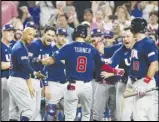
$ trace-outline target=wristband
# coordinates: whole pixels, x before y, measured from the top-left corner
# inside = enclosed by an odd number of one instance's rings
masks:
[[[148,84],[150,82],[151,78],[148,76],[147,75],[144,79],[144,82]]]

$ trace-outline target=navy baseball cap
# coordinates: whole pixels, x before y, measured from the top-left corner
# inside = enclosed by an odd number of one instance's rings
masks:
[[[25,24],[25,28],[28,27],[35,28],[36,30],[36,26],[34,22],[30,21]]]
[[[63,35],[68,36],[67,31],[66,29],[58,28],[56,32],[57,35]]]
[[[15,31],[15,29],[13,25],[11,24],[5,24],[2,29],[4,31],[8,31],[12,30]]]
[[[101,36],[102,34],[101,30],[97,28],[93,29],[92,29],[91,33],[91,37],[96,36]]]
[[[103,37],[106,38],[113,38],[114,36],[114,32],[110,31],[106,31],[105,33],[104,31]]]

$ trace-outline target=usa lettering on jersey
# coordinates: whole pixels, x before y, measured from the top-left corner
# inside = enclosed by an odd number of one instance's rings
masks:
[[[134,58],[138,59],[138,51],[134,49],[133,48],[131,55],[132,58]]]

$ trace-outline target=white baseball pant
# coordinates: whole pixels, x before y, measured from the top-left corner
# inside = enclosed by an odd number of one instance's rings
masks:
[[[151,92],[146,93],[146,95],[142,97],[136,96],[132,97],[134,98],[134,102],[133,115],[134,121],[155,121],[156,119],[153,113],[149,111],[156,111],[154,110],[156,109],[152,110],[153,109],[152,106],[154,106],[154,95],[153,95],[155,91],[151,91]],[[143,78],[139,80],[138,80],[132,84],[129,84],[133,86],[134,85],[136,85],[144,87],[148,89],[154,88],[156,85],[156,81],[155,83],[154,77],[148,84],[144,83],[144,78]],[[128,83],[132,83],[134,81],[131,81],[130,77],[128,80]]]
[[[10,93],[11,104],[10,102],[9,118],[13,119],[17,119],[16,117],[20,115],[16,112],[19,112],[20,114],[21,115],[27,117],[30,119],[33,117],[33,113],[35,104],[32,103],[34,103],[34,99],[32,99],[28,88],[26,80],[22,78],[16,77],[9,77],[7,84],[9,95]]]
[[[91,106],[92,102],[92,85],[91,81],[86,83],[83,82],[85,81],[76,81],[76,83],[71,83],[71,85],[75,86],[75,90],[71,90],[65,89],[64,96],[64,107],[65,121],[73,121],[75,120],[77,107],[78,101],[80,101],[82,109],[82,121],[90,121]]]
[[[9,119],[9,102],[10,100],[8,91],[7,86],[7,80],[9,79],[5,78],[1,78],[1,86],[2,84],[1,90],[1,94],[2,98],[0,99],[2,100],[1,107],[1,111],[2,109],[1,114],[1,121],[8,121]]]
[[[41,96],[42,88],[40,86],[40,81],[41,80],[37,79],[32,78],[31,81],[32,79],[33,86],[35,90],[35,95],[33,99],[34,99],[34,103],[32,103],[36,105],[34,109],[32,120],[33,121],[42,121],[42,118],[40,113],[41,105]]]
[[[120,110],[120,116],[119,121],[131,121],[131,118],[133,110],[134,107],[132,106],[134,105],[133,102],[133,97],[126,98],[122,97],[121,96],[121,100],[120,107],[121,105]],[[126,88],[123,94],[129,94],[133,93],[132,85],[131,87],[127,82]]]
[[[115,85],[107,84],[103,84],[99,83],[97,88],[95,94],[93,114],[93,119],[95,120],[102,121],[103,117],[103,114],[106,108],[107,103],[108,105],[108,106],[110,109],[111,118],[112,120],[116,120],[116,115],[115,117],[116,113],[116,90]]]
[[[57,82],[52,81],[48,81],[48,85],[51,93],[51,99],[49,100],[46,99],[47,104],[57,104],[61,101],[64,96],[64,92],[66,88],[68,83],[64,83],[64,84]]]
[[[117,121],[120,121],[121,113],[121,105],[123,98],[123,94],[125,90],[126,86],[127,85],[121,82],[117,82],[116,87],[116,115]]]

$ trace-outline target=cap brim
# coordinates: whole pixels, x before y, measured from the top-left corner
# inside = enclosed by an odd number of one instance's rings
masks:
[[[2,31],[11,31],[11,30],[15,31],[17,29],[11,28],[10,29],[6,29]]]
[[[113,38],[113,36],[108,35],[104,35],[104,38],[109,37],[109,38]]]

